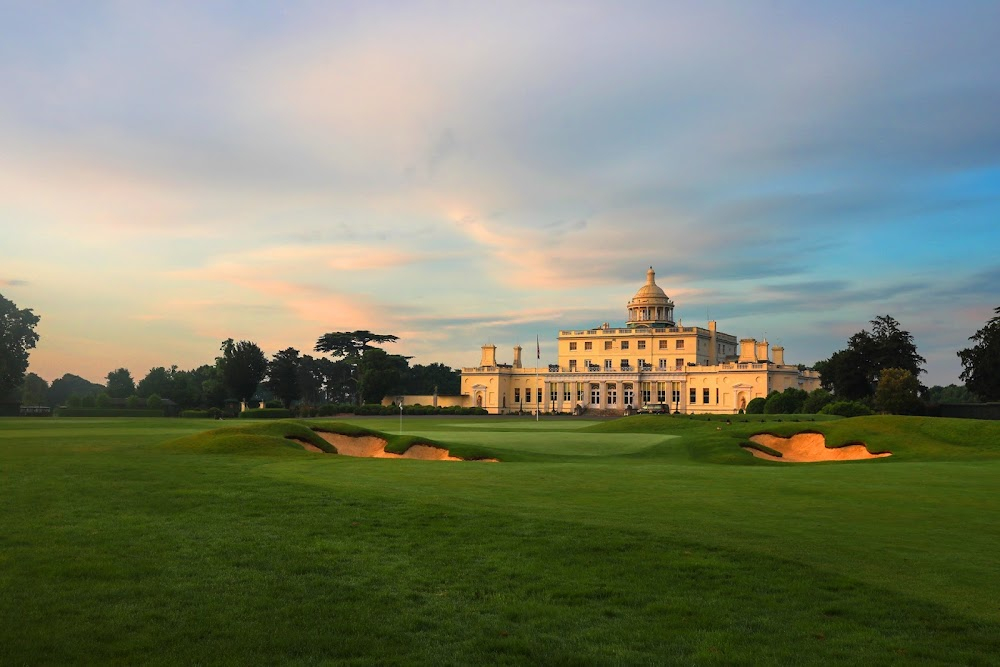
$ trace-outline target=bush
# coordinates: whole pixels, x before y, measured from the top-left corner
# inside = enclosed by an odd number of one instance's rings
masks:
[[[98,394],[96,398],[96,407],[104,409],[111,407],[111,400],[107,393],[103,392]]]
[[[825,389],[818,388],[811,392],[803,404],[801,412],[807,414],[816,414],[824,407],[834,401],[833,395]]]
[[[92,395],[88,395],[80,398],[80,408],[93,408],[97,407],[96,402],[96,398]]]
[[[67,399],[66,403],[67,407],[74,408],[81,408],[81,397],[75,394],[71,394]]]
[[[126,407],[130,409],[139,409],[143,407],[144,403],[142,399],[138,395],[133,394],[126,399]]]
[[[818,412],[821,414],[838,415],[844,417],[851,417],[872,415],[874,412],[864,404],[854,401],[836,401],[825,406]]]
[[[277,409],[281,409],[285,407],[281,400],[270,400],[265,403],[265,408]]]
[[[207,418],[211,417],[210,411],[206,410],[184,410],[180,412],[180,417],[185,418]]]
[[[747,405],[745,410],[746,414],[763,414],[767,401],[768,400],[762,397],[758,397],[751,400]]]
[[[780,393],[774,392],[767,398],[764,408],[764,414],[794,414],[800,412],[805,401],[808,397],[808,393],[800,389],[791,387]]]
[[[162,400],[160,396],[154,393],[149,396],[146,400],[146,407],[150,409],[158,409],[162,408]]]
[[[290,410],[283,408],[258,408],[254,409],[247,409],[239,414],[239,418],[268,419],[281,419],[290,418],[292,415]]]

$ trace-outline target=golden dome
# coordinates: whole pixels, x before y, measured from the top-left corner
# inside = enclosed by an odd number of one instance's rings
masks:
[[[651,266],[647,272],[647,282],[640,288],[629,302],[627,307],[628,315],[627,327],[674,327],[673,314],[674,304],[660,287],[655,284],[655,272]]]

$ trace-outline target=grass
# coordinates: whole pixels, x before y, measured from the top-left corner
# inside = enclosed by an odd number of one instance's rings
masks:
[[[991,664],[1000,648],[1000,585],[994,571],[1000,537],[1000,423],[882,416],[795,423],[796,415],[748,416],[753,420],[644,416],[605,423],[571,419],[407,418],[400,438],[397,418],[239,424],[180,420],[0,419],[0,663],[454,664],[753,663]],[[354,435],[380,430],[395,447],[420,441],[501,458],[498,464],[356,459],[306,452],[286,438],[316,439],[313,428]],[[874,461],[799,465],[757,460],[738,446],[756,432],[790,434],[818,430],[834,445],[861,440],[894,456]]]

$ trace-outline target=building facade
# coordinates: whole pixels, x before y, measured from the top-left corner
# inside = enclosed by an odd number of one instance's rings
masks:
[[[645,283],[627,304],[627,321],[624,327],[613,327],[606,323],[594,329],[559,331],[557,363],[539,367],[523,367],[521,346],[514,346],[511,364],[497,362],[496,345],[483,345],[479,365],[462,369],[461,390],[464,404],[483,407],[490,413],[534,412],[620,414],[656,403],[682,413],[735,413],[746,407],[750,400],[792,387],[810,391],[819,387],[819,373],[784,363],[784,348],[750,338],[740,339],[717,330],[716,321],[709,321],[706,328],[677,326],[674,321],[674,304],[655,282],[655,273],[650,266]]]

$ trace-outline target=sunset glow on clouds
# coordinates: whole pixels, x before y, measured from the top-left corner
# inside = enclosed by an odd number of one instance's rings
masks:
[[[877,315],[892,314],[911,332],[928,363],[927,385],[957,382],[959,350],[1000,302],[1000,22],[996,3],[597,3],[108,3],[5,5],[0,20],[0,293],[42,317],[30,368],[50,381],[69,371],[97,381],[121,365],[140,378],[153,366],[210,364],[224,338],[256,340],[269,354],[290,346],[307,353],[325,332],[363,328],[402,337],[390,350],[413,356],[413,363],[476,364],[482,343],[495,342],[500,360],[510,361],[510,347],[541,337],[543,363],[554,361],[556,330],[620,323],[650,264],[686,326],[716,319],[722,331],[781,342],[790,361],[810,364],[829,355]]]

